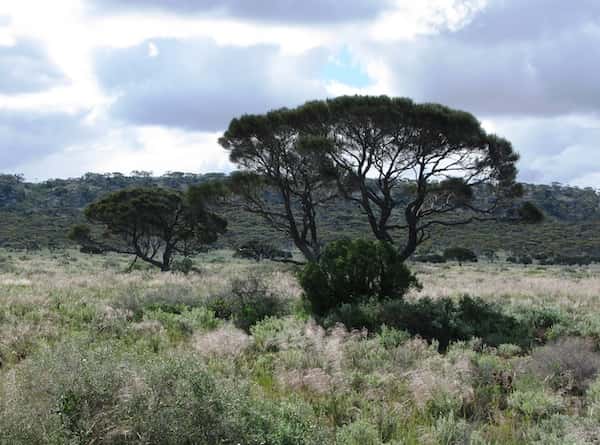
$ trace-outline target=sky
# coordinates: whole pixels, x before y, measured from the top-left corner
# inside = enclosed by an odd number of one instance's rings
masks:
[[[307,101],[347,94],[367,94],[409,97],[418,102],[437,102],[473,113],[488,131],[508,138],[521,155],[519,180],[544,184],[556,181],[569,185],[600,187],[600,0],[97,0],[1,0],[0,5],[0,173],[24,174],[28,181],[79,176],[87,172],[178,171],[201,173],[234,170],[217,141],[232,118],[247,113],[263,113],[279,107],[294,107]]]

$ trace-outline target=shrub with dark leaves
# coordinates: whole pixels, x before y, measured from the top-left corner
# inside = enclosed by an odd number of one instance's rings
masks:
[[[457,302],[450,298],[433,299],[421,298],[413,302],[398,300],[389,300],[382,302],[373,300],[356,304],[345,304],[330,313],[324,320],[325,325],[332,325],[343,322],[348,328],[366,328],[371,331],[376,331],[383,325],[405,331],[431,341],[438,340],[440,351],[445,351],[451,342],[470,339],[476,337],[481,339],[484,344],[492,346],[511,343],[528,349],[534,341],[533,331],[529,325],[501,312],[499,308],[481,299],[464,296]]]
[[[464,262],[477,262],[478,260],[477,255],[471,250],[466,248],[458,247],[452,247],[445,250],[443,255],[446,260],[451,261],[458,261],[460,265]]]
[[[310,304],[313,311],[316,315],[322,316],[343,304],[354,303],[371,299],[381,300],[388,299],[401,299],[410,288],[419,286],[417,279],[406,266],[397,252],[390,244],[379,241],[357,240],[344,239],[332,243],[328,245],[318,262],[309,263],[300,274],[300,283]]]

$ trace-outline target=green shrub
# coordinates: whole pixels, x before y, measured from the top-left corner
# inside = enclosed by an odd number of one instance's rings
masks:
[[[588,413],[589,416],[596,420],[600,420],[600,379],[597,378],[593,383],[589,385],[586,394]]]
[[[431,435],[434,439],[436,444],[458,445],[470,443],[470,430],[469,426],[465,420],[457,418],[453,413],[446,416],[442,416],[437,418],[431,428]]]
[[[498,345],[497,350],[498,355],[504,358],[509,358],[520,355],[522,353],[522,349],[520,346],[512,344],[508,343],[510,344],[502,344]]]
[[[219,320],[215,319],[215,314],[210,310],[202,307],[189,309],[187,308],[176,312],[166,311],[160,308],[149,310],[144,313],[144,320],[157,320],[166,329],[172,339],[176,340],[189,336],[196,331],[209,330],[215,329],[219,324]]]
[[[185,274],[189,274],[193,269],[193,262],[191,258],[187,257],[184,257],[186,258],[175,260],[174,260],[172,264],[171,269],[173,272],[179,272]]]
[[[344,426],[338,430],[336,437],[336,443],[342,445],[377,445],[381,444],[381,439],[378,431],[376,427],[370,423],[364,420],[359,420]]]
[[[526,390],[516,390],[508,397],[508,405],[516,411],[525,416],[531,419],[536,420],[561,412],[564,408],[564,403],[562,398],[558,394],[554,394],[543,388],[535,388]]]
[[[450,298],[442,298],[434,300],[429,298],[421,298],[413,302],[389,299],[381,302],[374,300],[352,304],[343,304],[329,313],[323,320],[323,324],[330,327],[337,323],[343,323],[346,327],[359,329],[364,328],[375,332],[383,325],[417,335],[429,341],[435,340],[439,342],[439,350],[444,352],[452,341],[480,338],[485,345],[494,346],[509,343],[528,349],[533,342],[533,331],[528,325],[509,315],[504,314],[498,307],[479,298],[464,296],[457,302]]]
[[[477,262],[477,257],[475,253],[471,250],[466,248],[458,247],[452,247],[446,249],[443,254],[444,258],[449,261],[458,261],[459,263],[468,262]]]
[[[326,327],[332,327],[339,323],[343,324],[350,329],[366,329],[369,331],[377,331],[382,324],[381,316],[382,312],[382,303],[374,299],[366,301],[361,301],[353,303],[343,303],[329,312],[326,316],[321,319],[321,323]]]
[[[418,255],[413,257],[412,260],[416,262],[431,263],[437,264],[444,263],[446,262],[446,258],[442,255],[436,254],[429,254],[425,255]]]
[[[314,313],[323,316],[333,309],[343,304],[354,303],[372,298],[381,300],[387,298],[402,298],[410,288],[418,286],[418,281],[405,265],[397,252],[390,244],[378,241],[359,240],[350,240],[346,239],[333,242],[328,245],[318,262],[309,263],[300,274],[300,283],[302,287]]]
[[[277,352],[282,344],[288,346],[299,342],[305,327],[305,323],[293,316],[289,316],[284,318],[274,317],[268,317],[252,326],[250,330],[254,341],[254,347],[261,352]]]
[[[412,336],[406,331],[397,329],[382,325],[379,334],[379,339],[382,346],[386,349],[393,349],[397,347],[406,341]]]
[[[393,301],[383,307],[381,321],[390,326],[405,330],[415,335],[419,335],[428,340],[437,340],[441,351],[445,350],[451,341],[462,340],[467,340],[474,337],[480,338],[484,344],[495,346],[505,343],[512,343],[525,347],[529,347],[531,342],[531,335],[527,326],[520,323],[513,317],[503,314],[497,307],[478,298],[464,296],[457,302],[449,298],[433,300],[428,298],[422,298],[413,303],[406,303],[399,305]]]
[[[290,313],[289,303],[271,292],[264,280],[255,275],[251,275],[244,279],[236,278],[231,281],[229,290],[207,298],[206,303],[208,308],[215,312],[216,316],[220,318],[232,320],[235,326],[249,333],[250,328],[258,322],[270,316],[282,316]]]

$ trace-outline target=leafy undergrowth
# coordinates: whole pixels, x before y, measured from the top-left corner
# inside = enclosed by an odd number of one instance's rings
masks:
[[[443,322],[466,338],[441,348],[434,332],[425,339],[388,324],[368,330],[351,330],[331,319],[319,325],[303,312],[298,285],[290,272],[275,266],[230,260],[217,255],[200,259],[201,274],[163,274],[145,269],[123,274],[128,262],[121,257],[88,257],[68,253],[6,257],[0,277],[0,444],[363,444],[595,444],[600,434],[600,352],[600,314],[590,310],[591,301],[565,305],[561,299],[526,296],[487,293],[485,300],[426,300],[422,294],[395,308],[396,316],[387,318],[417,325],[410,310],[432,313],[428,325]],[[526,328],[527,342],[501,343],[515,333],[496,329],[499,322],[508,320]],[[467,334],[479,319],[479,332],[496,330],[505,337],[477,338]],[[486,278],[485,266],[477,265],[479,277]],[[507,280],[520,269],[503,270]],[[446,296],[462,295],[461,289],[450,289]],[[486,275],[495,280],[498,272],[490,267]],[[429,276],[422,274],[421,279],[427,292]],[[490,308],[505,317],[494,321]],[[447,265],[439,273],[454,273]]]

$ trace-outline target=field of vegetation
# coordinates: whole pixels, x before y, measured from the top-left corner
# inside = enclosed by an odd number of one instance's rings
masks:
[[[410,264],[423,288],[411,290],[401,303],[384,308],[385,322],[370,329],[352,329],[382,315],[373,303],[343,307],[337,314],[315,321],[306,309],[294,266],[234,259],[231,251],[216,251],[195,257],[191,273],[164,273],[141,264],[126,273],[130,258],[114,254],[86,255],[71,250],[34,253],[0,252],[0,444],[350,444],[586,444],[600,441],[600,355],[599,266],[553,266],[482,263]]]

